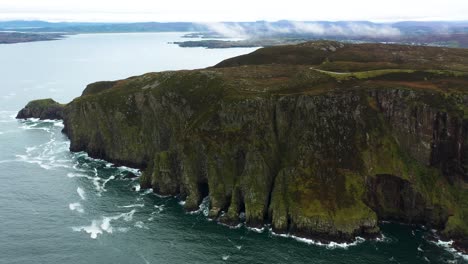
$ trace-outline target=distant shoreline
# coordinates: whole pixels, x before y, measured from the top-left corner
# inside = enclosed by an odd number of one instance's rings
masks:
[[[0,44],[11,44],[22,43],[42,41],[47,41],[60,40],[64,38],[70,34],[60,33],[32,33],[12,32],[14,31],[9,32],[3,31],[5,32],[0,32]]]

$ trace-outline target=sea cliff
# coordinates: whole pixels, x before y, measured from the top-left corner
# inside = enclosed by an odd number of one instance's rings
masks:
[[[375,44],[344,44],[336,42],[321,41],[296,45],[260,49],[254,53],[227,60],[211,68],[197,70],[151,73],[118,81],[89,84],[82,95],[59,110],[65,125],[64,131],[71,140],[71,151],[86,151],[90,156],[142,169],[141,186],[164,195],[177,195],[184,200],[186,209],[195,210],[206,195],[210,198],[210,217],[233,226],[244,220],[248,226],[259,227],[269,223],[274,231],[323,240],[348,241],[357,236],[375,236],[379,234],[378,220],[390,220],[413,224],[421,224],[439,230],[441,236],[455,240],[458,248],[467,248],[468,222],[468,50]],[[27,113],[35,113],[30,104]],[[32,117],[24,114],[18,118]]]

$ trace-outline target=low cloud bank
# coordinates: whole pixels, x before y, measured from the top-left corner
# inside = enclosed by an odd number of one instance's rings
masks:
[[[269,36],[274,35],[297,34],[305,34],[320,37],[324,36],[349,37],[394,37],[402,35],[400,30],[387,24],[378,24],[367,22],[306,22],[284,21],[282,22],[265,22],[243,23],[203,23],[202,25],[211,31],[226,37],[235,38],[243,38]]]

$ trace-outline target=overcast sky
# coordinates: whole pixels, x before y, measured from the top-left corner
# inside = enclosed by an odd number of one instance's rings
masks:
[[[267,20],[272,21],[284,19],[313,21],[318,20],[361,20],[384,21],[419,20],[468,20],[468,0],[322,0],[318,1],[308,0],[232,0],[228,1],[218,0],[168,0],[164,1],[156,0],[0,0],[0,20],[25,19],[38,19],[52,21],[95,21],[118,22],[153,21],[187,21],[202,22]]]

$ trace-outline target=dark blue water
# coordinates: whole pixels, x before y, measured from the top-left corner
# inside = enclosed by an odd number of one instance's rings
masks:
[[[120,78],[149,71],[168,69],[204,67],[224,58],[252,51],[248,49],[215,51],[200,49],[182,49],[166,43],[178,39],[178,34],[118,34],[77,36],[61,41],[0,46],[1,67],[0,94],[0,204],[0,263],[468,263],[463,257],[442,246],[424,239],[431,231],[395,224],[382,225],[385,238],[378,241],[358,241],[352,245],[316,245],[312,241],[276,236],[265,228],[262,233],[242,227],[233,230],[206,219],[203,205],[199,212],[191,214],[184,212],[179,200],[172,197],[159,197],[150,192],[131,189],[138,186],[138,180],[126,178],[128,172],[139,173],[131,168],[117,167],[104,161],[90,159],[85,153],[69,153],[69,140],[60,132],[63,126],[60,121],[14,120],[16,110],[33,98],[50,97],[65,102],[80,94],[85,84],[91,81]],[[82,57],[90,59],[86,64],[77,59]],[[85,50],[89,50],[93,55],[87,58]]]

